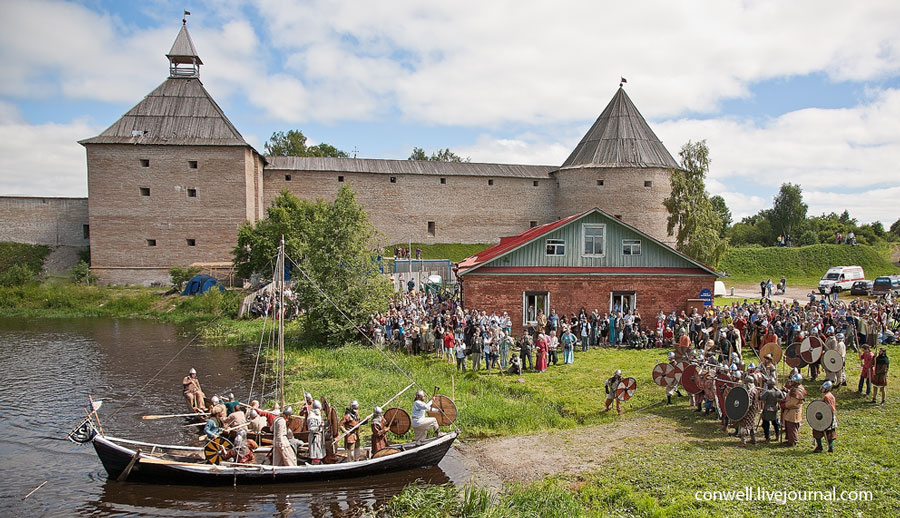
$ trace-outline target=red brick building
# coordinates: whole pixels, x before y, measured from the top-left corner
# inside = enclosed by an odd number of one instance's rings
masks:
[[[712,291],[717,273],[709,267],[696,261],[599,209],[595,208],[557,221],[534,228],[515,236],[502,238],[499,244],[460,262],[457,274],[462,283],[463,301],[466,308],[510,313],[515,332],[521,332],[540,310],[547,314],[554,308],[559,314],[577,313],[581,310],[607,312],[616,305],[626,309],[637,308],[646,321],[660,310],[669,311],[703,307],[700,292],[705,289]]]

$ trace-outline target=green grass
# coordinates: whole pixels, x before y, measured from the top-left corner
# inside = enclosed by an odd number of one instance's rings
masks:
[[[385,256],[392,256],[395,248],[399,247],[411,249],[411,256],[415,258],[415,252],[416,248],[422,248],[422,259],[447,259],[453,262],[458,262],[493,245],[490,244],[472,244],[450,243],[430,244],[412,243],[411,248],[409,243],[401,243],[384,248]]]
[[[638,379],[638,390],[622,420],[651,416],[667,423],[674,431],[663,441],[650,436],[619,449],[614,457],[586,473],[553,476],[531,484],[507,486],[494,495],[468,486],[455,491],[449,486],[411,485],[380,510],[383,516],[478,517],[533,516],[645,516],[678,517],[805,516],[900,516],[900,492],[895,485],[900,473],[900,437],[896,432],[900,414],[900,398],[895,389],[900,383],[900,369],[891,369],[887,405],[875,406],[854,392],[859,363],[852,352],[848,355],[848,386],[836,391],[839,428],[835,454],[812,454],[811,430],[803,424],[799,443],[794,449],[774,444],[756,444],[745,449],[719,430],[715,419],[692,412],[681,398],[676,405],[644,406],[664,399],[663,389],[650,383],[650,367],[664,356],[662,351],[599,351],[577,356],[575,365],[552,367],[544,374],[527,374],[515,397],[507,391],[516,381],[483,375],[469,376],[457,386],[457,403],[464,435],[515,434],[610,421],[616,417],[596,414],[602,399],[602,380],[617,366]],[[764,501],[697,502],[694,492],[740,490],[747,486],[776,490],[873,490],[874,501],[864,502],[793,501],[782,504]],[[351,370],[354,381],[345,391],[337,380],[319,385],[311,378],[304,382],[330,394],[335,386],[343,398],[369,393],[371,378],[362,371]],[[403,358],[401,364],[432,382],[439,382],[443,369],[433,365],[434,361]],[[810,401],[819,398],[818,382],[806,382]],[[376,363],[367,367],[390,379],[390,369],[381,370]],[[325,362],[329,356],[308,352],[299,354]],[[485,411],[508,418],[503,423],[491,421]],[[889,355],[900,358],[900,346],[888,346]],[[345,362],[361,352],[354,349],[347,350]],[[528,413],[534,404],[543,410],[537,416]],[[395,390],[384,386],[378,397]],[[516,451],[509,455],[529,455],[528,451]]]
[[[745,283],[758,283],[763,279],[770,278],[776,283],[782,274],[786,276],[789,285],[815,285],[829,267],[843,265],[858,265],[863,267],[867,279],[873,279],[878,276],[898,273],[898,268],[890,260],[890,250],[887,246],[877,247],[862,245],[857,246],[820,244],[811,246],[787,248],[767,247],[730,248],[720,264],[720,268],[727,270],[730,276],[728,282]]]
[[[42,270],[44,261],[51,250],[50,246],[42,245],[33,245],[20,243],[6,242],[0,242],[0,272],[16,264],[20,264],[25,266],[34,273],[37,274]]]

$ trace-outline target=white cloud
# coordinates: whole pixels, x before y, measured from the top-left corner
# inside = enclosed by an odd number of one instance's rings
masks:
[[[4,195],[61,196],[87,196],[87,184],[84,148],[75,141],[97,133],[102,129],[86,122],[78,120],[65,124],[53,123],[34,125],[19,120],[3,118],[0,122],[0,192]]]
[[[889,187],[874,189],[858,193],[850,194],[839,192],[804,191],[804,200],[809,204],[809,215],[817,215],[834,212],[840,213],[847,209],[850,215],[863,223],[880,221],[887,227],[900,218],[900,210],[898,202],[900,198],[900,186]]]

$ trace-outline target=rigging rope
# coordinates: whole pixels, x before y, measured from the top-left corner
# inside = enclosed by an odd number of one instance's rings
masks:
[[[394,367],[420,390],[425,391],[412,376],[398,365],[395,360],[388,355],[385,351],[378,347],[372,338],[365,333],[363,329],[346,314],[322,289],[318,284],[314,282],[300,265],[291,258],[286,255],[284,256],[294,265],[312,286],[316,288],[323,296],[357,331],[361,335],[367,339],[371,344],[377,350],[387,359],[392,363]],[[460,429],[454,422],[451,426],[459,433]],[[438,407],[438,409],[442,415],[446,416],[442,408]]]
[[[248,394],[247,402],[249,403],[252,399],[252,395],[256,377],[262,345],[266,335],[266,328],[268,320],[268,310],[264,316],[263,327],[261,332],[260,341],[257,352],[256,359],[254,366],[253,374],[251,378],[251,383],[250,388]]]

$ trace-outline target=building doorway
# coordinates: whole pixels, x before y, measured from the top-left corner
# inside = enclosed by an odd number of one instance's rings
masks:
[[[636,292],[632,291],[612,291],[610,297],[610,312],[618,310],[625,314],[630,310],[635,308],[636,304]]]
[[[550,305],[550,297],[549,292],[545,291],[540,292],[526,291],[523,294],[523,326],[535,325],[537,321],[537,315],[541,312],[546,316],[548,313]]]

